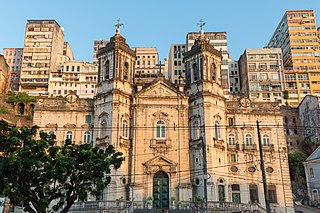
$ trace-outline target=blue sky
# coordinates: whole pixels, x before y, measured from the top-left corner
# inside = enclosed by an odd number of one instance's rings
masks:
[[[120,17],[125,26],[121,30],[122,35],[126,37],[128,44],[132,47],[157,47],[161,60],[168,55],[171,43],[185,43],[186,34],[191,31],[199,31],[197,24],[201,18],[206,22],[204,31],[223,31],[227,32],[229,52],[232,58],[237,60],[246,48],[257,48],[265,46],[286,10],[305,9],[313,9],[316,13],[318,27],[320,19],[320,0],[314,0],[196,0],[164,0],[160,1],[150,0],[93,0],[89,1],[79,0],[56,0],[52,1],[36,0],[21,1],[16,0],[1,2],[0,20],[1,25],[0,42],[0,53],[4,47],[23,47],[25,24],[28,19],[55,19],[65,30],[65,37],[72,47],[77,61],[92,61],[93,39],[108,39],[114,35],[116,20]]]

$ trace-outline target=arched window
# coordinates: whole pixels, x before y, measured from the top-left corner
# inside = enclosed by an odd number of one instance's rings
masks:
[[[263,145],[267,145],[266,146],[270,144],[270,140],[269,135],[263,135]]]
[[[20,115],[24,115],[25,109],[25,104],[21,103],[19,103],[18,107],[18,111]]]
[[[221,137],[220,130],[220,126],[219,121],[215,121],[215,135],[216,139],[220,139]]]
[[[240,193],[241,195],[240,190],[240,185],[238,184],[233,184],[231,185],[232,195],[232,202],[235,203],[241,203],[241,198]]]
[[[198,79],[198,68],[196,63],[193,63],[192,67],[194,80],[195,81],[199,80]]]
[[[229,145],[235,145],[236,144],[235,135],[233,134],[229,134],[228,141],[229,141]]]
[[[217,77],[216,79],[217,72],[217,68],[215,64],[213,62],[212,67],[212,80],[215,81],[216,81]]]
[[[128,121],[127,120],[123,120],[122,125],[123,133],[122,131],[122,136],[126,138],[128,138]]]
[[[30,114],[33,118],[34,115],[34,112],[35,106],[36,105],[32,104],[30,106]]]
[[[162,139],[166,138],[166,126],[164,121],[163,120],[159,120],[158,122],[157,120],[156,129],[156,138]]]
[[[246,134],[246,145],[252,145],[252,135],[250,134]]]
[[[110,77],[110,63],[108,59],[105,63],[105,80],[109,79]]]
[[[128,80],[129,66],[128,62],[126,62],[124,63],[124,67],[123,76],[124,80]]]
[[[73,139],[73,132],[71,131],[67,131],[66,136],[66,140],[70,140],[72,143]]]
[[[269,202],[272,203],[277,203],[277,197],[276,186],[272,184],[270,186],[269,184],[267,188],[268,190]]]
[[[107,133],[107,124],[106,119],[102,119],[100,125],[100,139],[104,139],[106,137]]]
[[[87,143],[91,143],[91,132],[90,131],[86,131],[85,133],[84,131],[84,141],[82,142]]]
[[[192,133],[192,138],[195,139],[199,139],[200,137],[200,125],[198,120],[194,120],[196,121],[193,121],[192,126],[192,131],[191,129]]]

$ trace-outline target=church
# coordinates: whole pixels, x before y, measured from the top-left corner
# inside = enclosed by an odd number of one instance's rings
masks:
[[[151,82],[144,82],[134,75],[135,71],[136,53],[127,44],[118,27],[116,33],[107,45],[98,50],[99,69],[97,90],[93,112],[93,144],[103,148],[110,144],[123,153],[126,159],[121,168],[112,172],[112,182],[103,194],[102,200],[124,199],[135,202],[135,208],[144,208],[148,202],[159,209],[170,209],[174,204],[189,203],[195,201],[204,201],[209,208],[220,202],[229,202],[245,204],[256,203],[265,209],[265,199],[261,174],[258,136],[261,136],[269,198],[271,209],[277,212],[294,212],[288,165],[288,153],[283,126],[283,119],[279,104],[275,102],[254,102],[245,97],[240,97],[236,100],[226,100],[221,83],[221,52],[210,45],[201,28],[199,38],[195,41],[194,45],[184,56],[186,75],[185,80],[181,75],[176,85],[169,82],[161,73]],[[257,131],[257,121],[260,121],[260,135]]]

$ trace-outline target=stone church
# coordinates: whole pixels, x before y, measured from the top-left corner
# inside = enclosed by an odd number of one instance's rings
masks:
[[[218,202],[228,202],[249,204],[254,203],[264,206],[264,193],[261,175],[257,128],[256,121],[260,121],[260,132],[267,179],[269,201],[274,212],[293,212],[293,205],[289,174],[287,149],[283,126],[283,119],[278,103],[253,102],[247,98],[243,97],[233,101],[225,99],[221,85],[221,52],[210,45],[202,30],[192,49],[184,54],[184,59],[186,66],[186,80],[181,75],[178,84],[172,84],[160,73],[154,81],[146,83],[139,79],[134,79],[136,55],[126,42],[118,27],[115,35],[110,38],[110,42],[98,51],[99,69],[97,91],[94,107],[94,119],[93,144],[104,147],[111,143],[119,151],[123,152],[126,160],[120,169],[113,171],[111,184],[104,192],[102,200],[126,199],[134,201],[137,208],[145,206],[151,199],[154,207],[168,209],[175,203],[185,203],[197,200],[207,201],[208,206]]]

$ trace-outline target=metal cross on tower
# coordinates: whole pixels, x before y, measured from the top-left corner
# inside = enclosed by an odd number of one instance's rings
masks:
[[[156,67],[159,68],[159,74],[161,74],[161,68],[165,66],[165,64],[162,64],[160,60],[159,64],[155,64]]]
[[[200,31],[204,30],[203,29],[203,27],[206,23],[202,20],[204,19],[200,19],[200,23],[196,24],[199,26],[200,26]]]
[[[120,34],[120,27],[125,25],[121,23],[120,24],[120,19],[119,17],[117,21],[118,23],[114,25],[117,29],[116,30],[116,34]]]

